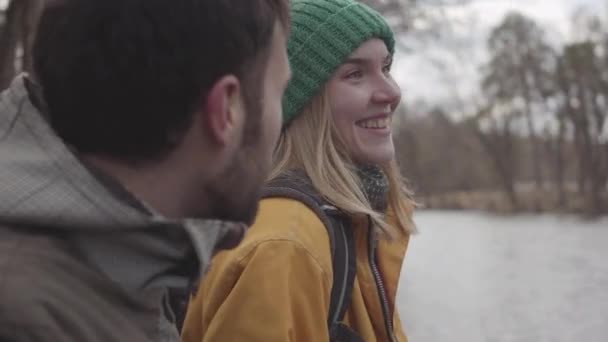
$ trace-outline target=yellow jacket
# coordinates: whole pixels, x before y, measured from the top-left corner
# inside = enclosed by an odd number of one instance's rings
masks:
[[[262,201],[257,219],[243,241],[237,248],[219,253],[214,259],[211,267],[190,304],[184,325],[182,338],[183,342],[223,342],[240,341],[281,342],[290,341],[305,342],[329,341],[327,321],[332,283],[332,260],[327,231],[316,214],[303,203],[288,198],[270,198]],[[357,261],[357,268],[351,303],[345,317],[345,323],[358,333],[366,342],[388,341],[381,303],[368,258],[368,223],[359,222],[354,224]],[[393,318],[395,339],[400,342],[407,342],[398,314],[394,309],[397,287],[402,263],[409,239],[403,238],[394,242],[381,241],[377,247],[379,269],[386,289],[389,307]]]

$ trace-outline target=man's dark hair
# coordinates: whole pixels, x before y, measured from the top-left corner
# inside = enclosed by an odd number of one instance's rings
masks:
[[[243,83],[245,97],[259,99],[260,78],[264,72],[275,25],[278,21],[286,28],[289,24],[287,0],[66,0],[45,10],[39,25],[33,53],[35,75],[42,87],[50,123],[60,137],[80,152],[104,155],[127,160],[146,160],[161,157],[178,143],[191,123],[194,111],[204,104],[207,92],[220,77],[234,73]],[[248,117],[248,121],[259,119]]]

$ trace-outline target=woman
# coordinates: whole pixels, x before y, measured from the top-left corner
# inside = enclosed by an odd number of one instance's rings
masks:
[[[394,42],[393,33],[380,15],[366,6],[351,0],[293,0],[292,5],[292,28],[288,49],[293,76],[286,91],[283,104],[284,131],[276,151],[275,167],[270,180],[304,178],[311,186],[310,195],[316,194],[348,217],[346,227],[353,236],[356,274],[349,284],[350,299],[342,322],[350,341],[407,341],[394,305],[400,272],[410,235],[415,230],[411,219],[413,206],[396,165],[390,125],[392,116],[400,100],[400,91],[390,74]],[[233,250],[219,253],[190,305],[183,332],[183,341],[316,341],[343,340],[327,321],[336,273],[343,271],[333,268],[332,242],[328,233],[328,222],[305,201],[284,196],[263,199],[256,221],[240,246]]]

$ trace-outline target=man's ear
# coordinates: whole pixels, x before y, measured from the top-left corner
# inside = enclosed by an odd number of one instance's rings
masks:
[[[233,75],[228,75],[219,79],[211,88],[208,93],[201,115],[203,115],[201,122],[206,123],[207,129],[211,140],[222,145],[227,145],[240,128],[243,122],[243,111],[241,99],[241,88],[240,81]]]

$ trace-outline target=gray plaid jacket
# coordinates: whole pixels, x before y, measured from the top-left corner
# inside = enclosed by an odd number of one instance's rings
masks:
[[[184,289],[190,286],[206,268],[218,243],[229,234],[243,230],[240,225],[226,222],[188,220],[173,222],[145,211],[117,184],[105,179],[83,164],[55,134],[30,99],[25,76],[19,76],[0,97],[0,341],[177,341],[179,337],[173,322],[173,314],[168,303],[168,289]]]

